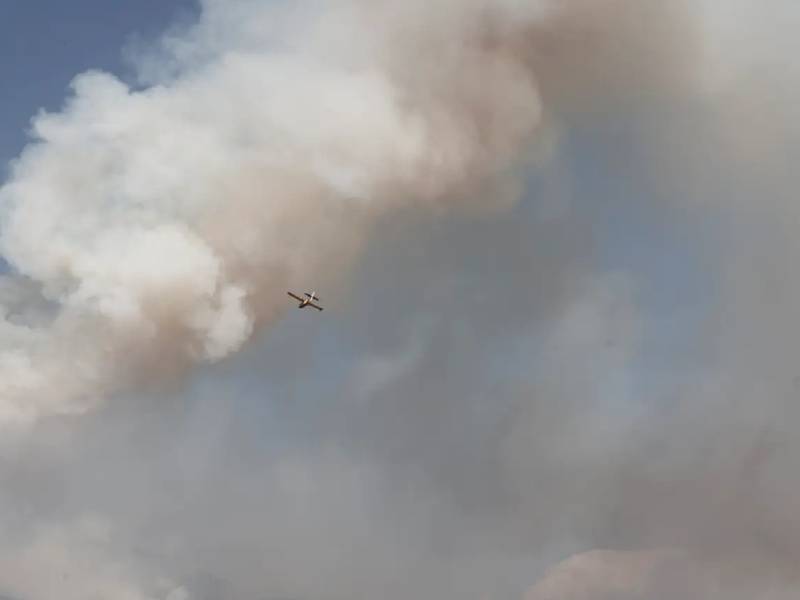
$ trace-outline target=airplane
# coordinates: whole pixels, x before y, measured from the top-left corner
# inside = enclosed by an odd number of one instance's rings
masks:
[[[312,291],[310,294],[306,292],[305,294],[306,298],[303,298],[291,292],[287,292],[289,296],[299,301],[298,308],[302,309],[307,306],[311,306],[321,312],[324,308],[314,303],[314,300],[319,300],[320,298]]]

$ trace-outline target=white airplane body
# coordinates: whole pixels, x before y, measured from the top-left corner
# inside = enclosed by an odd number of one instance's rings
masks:
[[[298,309],[302,309],[308,306],[310,306],[318,310],[318,311],[322,311],[324,308],[314,303],[315,300],[321,299],[312,291],[311,293],[305,293],[305,298],[297,295],[291,292],[288,292],[288,295],[295,299],[299,301]]]

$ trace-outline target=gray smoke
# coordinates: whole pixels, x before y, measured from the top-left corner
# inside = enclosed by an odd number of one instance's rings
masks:
[[[800,13],[791,3],[709,0],[699,3],[622,0],[272,3],[205,1],[197,24],[170,32],[156,47],[138,55],[143,89],[135,92],[106,74],[82,75],[64,112],[36,118],[38,141],[25,150],[3,190],[3,252],[15,271],[0,286],[5,315],[0,396],[5,425],[30,424],[25,436],[9,427],[0,458],[0,593],[13,598],[228,599],[398,598],[571,600],[788,598],[796,596],[798,549],[795,419],[798,293],[794,156],[797,69],[792,35]],[[285,312],[285,288],[311,285],[325,291],[324,320]]]

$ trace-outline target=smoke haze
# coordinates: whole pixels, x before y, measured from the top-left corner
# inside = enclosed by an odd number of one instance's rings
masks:
[[[790,2],[613,0],[310,1],[205,0],[194,23],[174,27],[155,46],[130,50],[141,80],[131,85],[100,71],[78,75],[63,111],[34,118],[33,137],[0,190],[0,248],[9,268],[0,281],[0,450],[0,594],[12,599],[454,599],[599,600],[671,598],[784,600],[796,596],[800,534],[795,431],[800,345],[796,181],[798,9]],[[327,310],[318,317],[293,310],[285,292],[318,289]]]

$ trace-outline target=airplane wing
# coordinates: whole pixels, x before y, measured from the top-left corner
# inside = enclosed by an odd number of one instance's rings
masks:
[[[289,296],[301,302],[305,300],[291,292],[287,292]]]
[[[311,302],[309,302],[308,306],[315,308],[320,311],[324,310],[323,307],[317,305]]]

